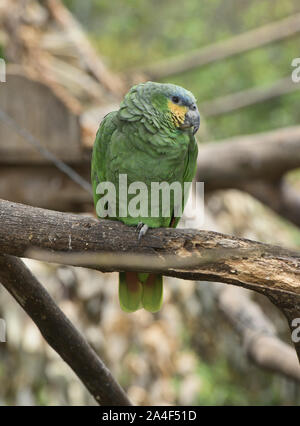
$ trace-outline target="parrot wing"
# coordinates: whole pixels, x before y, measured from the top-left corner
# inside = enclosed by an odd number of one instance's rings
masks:
[[[92,157],[91,177],[92,182],[95,207],[100,197],[96,192],[99,183],[106,181],[108,173],[107,154],[108,148],[113,134],[118,127],[118,123],[117,112],[110,112],[102,121],[95,139]],[[142,307],[143,283],[146,281],[144,275],[133,272],[119,272],[119,299],[121,308],[126,312],[133,312]],[[152,282],[150,278],[148,288],[152,287]]]
[[[100,197],[96,192],[97,187],[100,182],[106,181],[107,169],[106,155],[107,151],[112,135],[117,128],[117,111],[113,111],[105,116],[99,127],[94,144],[92,157],[91,170],[91,178],[93,189],[94,202],[95,206]]]
[[[196,172],[197,165],[198,147],[197,142],[194,136],[191,136],[191,139],[189,147],[188,154],[186,158],[185,172],[184,172],[182,184],[184,185],[184,182],[192,182]],[[173,216],[171,220],[170,227],[176,228],[181,218],[182,217],[177,217]],[[183,194],[182,205],[184,210],[185,201],[186,202],[188,197],[184,198],[184,192],[183,190]]]

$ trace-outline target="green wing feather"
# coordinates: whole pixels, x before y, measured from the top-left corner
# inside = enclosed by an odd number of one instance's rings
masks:
[[[185,171],[183,177],[183,185],[184,183],[185,182],[192,182],[196,172],[197,165],[198,147],[197,142],[194,136],[192,134],[190,137],[190,141],[188,153],[186,160]],[[174,217],[174,220],[171,220],[171,227],[172,227],[176,228],[181,218],[179,217]],[[182,205],[188,199],[184,200],[184,193],[183,196]],[[183,207],[184,209],[184,204]]]
[[[112,135],[117,128],[117,110],[106,115],[101,123],[97,133],[93,148],[91,168],[91,178],[93,190],[94,202],[95,207],[100,197],[96,192],[96,189],[99,183],[107,180],[107,162],[106,160],[108,147],[111,140]]]
[[[107,153],[112,136],[114,132],[118,127],[117,112],[110,112],[102,121],[97,133],[93,149],[92,160],[91,177],[93,189],[94,203],[96,205],[101,196],[96,193],[97,186],[102,182],[106,181],[107,179],[108,170]],[[137,273],[125,272],[121,272],[119,275],[119,299],[121,308],[126,312],[133,312],[143,307],[142,302],[143,287]]]

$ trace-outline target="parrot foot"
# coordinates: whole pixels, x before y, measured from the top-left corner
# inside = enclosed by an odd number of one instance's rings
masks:
[[[148,225],[144,224],[141,222],[139,222],[137,226],[137,232],[139,232],[138,239],[140,241],[142,237],[146,234],[149,228]]]

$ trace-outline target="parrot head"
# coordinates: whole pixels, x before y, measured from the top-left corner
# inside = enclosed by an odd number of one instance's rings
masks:
[[[179,86],[172,84],[167,84],[152,82],[149,81],[132,87],[125,97],[120,106],[119,115],[121,120],[136,121],[140,121],[144,123],[148,130],[154,133],[161,127],[167,128],[171,130],[181,130],[192,129],[193,135],[198,131],[200,124],[200,117],[195,98],[191,92]]]

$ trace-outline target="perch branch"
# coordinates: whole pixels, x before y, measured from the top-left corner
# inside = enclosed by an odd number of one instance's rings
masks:
[[[26,257],[32,248],[61,253],[88,253],[132,254],[152,256],[154,264],[157,258],[161,265],[159,270],[162,274],[185,279],[215,281],[238,285],[262,292],[268,290],[274,293],[290,294],[297,299],[300,295],[300,255],[282,248],[257,242],[225,235],[216,232],[163,228],[157,229],[151,229],[142,241],[138,241],[135,227],[128,227],[116,221],[103,220],[30,207],[20,204],[0,200],[0,252],[21,257]],[[104,262],[94,265],[86,265],[105,272],[119,271],[131,269],[124,265],[111,267]],[[169,259],[170,255],[179,261],[179,267],[169,266],[167,261],[164,267],[162,260]],[[230,256],[218,256],[214,261],[214,253],[217,249],[222,251],[230,250]],[[211,259],[203,264],[203,255],[207,256],[212,251]],[[185,263],[187,257],[191,258],[192,266],[188,267]],[[138,269],[147,273],[151,268],[143,268],[142,263]],[[199,259],[198,267],[195,258]]]
[[[51,297],[20,259],[6,255],[0,255],[0,281],[32,319],[40,330],[42,335],[49,344],[64,360],[74,371],[99,404],[104,405],[131,405],[124,392],[115,380],[108,369],[82,336],[58,307]]]
[[[49,261],[54,252],[56,263],[67,263],[78,266],[86,266],[105,272],[131,270],[133,266],[121,261],[122,253],[126,255],[148,256],[154,263],[158,261],[160,274],[197,281],[216,281],[244,287],[272,297],[278,304],[284,299],[284,304],[281,308],[285,314],[289,313],[289,324],[292,316],[300,318],[300,254],[279,247],[239,238],[228,236],[215,232],[167,228],[151,229],[140,243],[137,238],[136,229],[115,221],[103,220],[36,208],[6,201],[0,199],[0,253],[23,257],[36,257],[31,255],[32,249],[45,251],[49,251]],[[152,261],[145,266],[142,262],[137,262],[136,269],[145,272],[152,271]],[[84,257],[95,256],[95,265],[84,263]],[[111,257],[115,259],[117,254],[120,260],[112,265],[104,259]],[[171,255],[173,258],[173,266],[168,264]],[[186,264],[188,258],[192,259],[190,265]],[[76,253],[76,262],[72,257]],[[68,252],[71,257],[67,262]],[[300,358],[300,347],[297,354]],[[218,256],[214,257],[217,249]],[[82,255],[82,264],[79,260]]]

